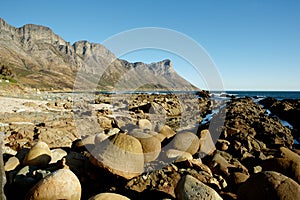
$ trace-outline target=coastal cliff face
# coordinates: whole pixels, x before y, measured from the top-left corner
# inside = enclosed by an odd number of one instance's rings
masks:
[[[91,43],[87,41],[79,41],[71,44],[53,32],[50,28],[38,25],[28,24],[18,28],[11,26],[2,19],[0,19],[0,65],[9,68],[13,73],[17,82],[25,86],[43,89],[47,89],[51,88],[58,89],[72,89],[78,72],[84,77],[85,81],[97,80],[99,84],[99,89],[104,89],[108,90],[114,88],[117,84],[119,89],[160,89],[174,89],[181,90],[196,89],[190,83],[178,75],[173,68],[170,60],[166,60],[156,63],[147,64],[141,63],[132,63],[116,58],[114,54],[100,44]]]

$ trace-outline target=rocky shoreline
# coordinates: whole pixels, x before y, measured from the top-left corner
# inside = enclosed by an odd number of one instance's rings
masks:
[[[89,95],[84,94],[61,94],[41,93],[38,100],[0,97],[1,106],[0,131],[3,161],[1,183],[5,182],[3,199],[121,199],[230,199],[300,199],[300,150],[293,140],[299,138],[299,100],[279,100],[267,98],[257,103],[249,97],[220,99],[211,98],[207,93],[191,94],[110,94]],[[293,125],[293,129],[283,126],[279,119],[283,119]],[[208,115],[213,118],[209,121],[205,121]],[[273,114],[268,114],[267,109]]]

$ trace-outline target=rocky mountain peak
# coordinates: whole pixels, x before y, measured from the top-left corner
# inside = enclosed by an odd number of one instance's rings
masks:
[[[104,56],[110,56],[108,57],[114,56],[111,52],[102,45],[101,44],[91,43],[89,41],[83,40],[82,41],[78,41],[76,42],[72,45],[76,54],[83,56],[89,56],[93,54],[96,54]]]
[[[156,90],[162,85],[168,85],[183,89],[191,86],[191,84],[178,75],[172,67],[172,62],[168,59],[158,62],[147,64],[141,62],[133,63],[116,58],[114,54],[102,45],[84,40],[71,44],[56,34],[48,27],[32,24],[27,24],[19,28],[15,28],[0,18],[0,64],[10,67],[16,76],[16,80],[27,86],[39,88],[73,88],[74,82],[79,71],[81,72],[82,81],[97,83],[97,79],[101,76],[100,85],[100,89],[110,89],[122,79],[127,82],[123,84],[129,86],[144,85],[151,87],[157,84]]]

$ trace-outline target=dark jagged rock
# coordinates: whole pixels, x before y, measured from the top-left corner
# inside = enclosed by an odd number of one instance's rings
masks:
[[[270,97],[269,97],[260,101],[259,103],[261,103],[265,108],[270,110],[272,114],[274,114],[276,115],[282,119],[290,123],[294,128],[299,129],[300,129],[300,125],[299,121],[300,117],[300,100],[298,99],[290,99],[278,100],[274,98]]]
[[[230,149],[235,156],[242,157],[245,151],[252,153],[263,151],[267,148],[272,148],[278,146],[285,146],[291,148],[293,144],[293,137],[290,130],[282,125],[278,118],[273,118],[266,115],[266,110],[261,107],[255,103],[253,101],[251,98],[242,98],[240,99],[232,100],[226,107],[226,118],[224,126],[224,133],[222,136],[231,143]],[[244,150],[240,149],[244,147]]]

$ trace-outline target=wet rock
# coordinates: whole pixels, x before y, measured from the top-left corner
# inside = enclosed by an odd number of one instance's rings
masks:
[[[271,114],[274,114],[281,118],[282,119],[290,123],[293,127],[298,129],[300,128],[298,119],[300,118],[300,103],[299,99],[291,99],[277,100],[274,98],[269,97],[260,101],[261,104],[263,105],[273,113]]]
[[[249,200],[269,200],[280,199],[291,200],[300,199],[300,185],[293,180],[279,173],[271,171],[265,171],[252,176],[243,184],[242,184],[238,191],[238,199]]]
[[[79,181],[75,174],[71,171],[67,169],[61,169],[54,172],[43,179],[36,184],[28,193],[25,198],[27,200],[50,200],[57,199],[76,200],[80,200],[81,196],[81,186]]]
[[[144,168],[144,158],[142,146],[138,139],[137,139],[132,136],[120,133],[116,135],[112,136],[108,139],[102,142],[101,145],[96,146],[92,153],[93,156],[90,157],[91,162],[95,165],[103,168],[109,171],[114,174],[121,176],[127,179],[130,179],[142,173]]]
[[[36,166],[40,167],[44,167],[50,162],[51,158],[51,153],[49,148],[47,144],[43,142],[40,141],[33,146],[25,157],[23,163],[25,165]]]
[[[176,196],[178,200],[194,200],[198,199],[217,200],[222,200],[222,199],[217,192],[197,179],[189,175],[185,175],[187,176],[182,177],[177,186],[175,192],[176,190]]]
[[[88,199],[89,200],[130,200],[130,199],[122,195],[113,193],[101,193],[99,194],[94,196]]]
[[[283,126],[278,118],[273,118],[266,115],[266,110],[261,107],[254,102],[251,98],[240,98],[238,99],[233,99],[221,112],[226,108],[226,119],[224,125],[223,137],[231,143],[235,140],[241,142],[242,146],[246,148],[249,153],[252,153],[256,151],[260,151],[266,148],[273,148],[279,145],[288,147],[292,147],[293,143],[293,137],[290,130],[286,127]]]
[[[199,146],[199,139],[194,133],[190,132],[180,132],[182,133],[177,133],[173,140],[172,141],[172,146],[173,148],[178,150],[187,152],[193,155],[198,152]]]

